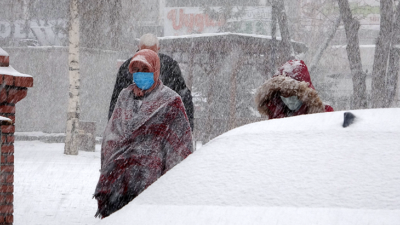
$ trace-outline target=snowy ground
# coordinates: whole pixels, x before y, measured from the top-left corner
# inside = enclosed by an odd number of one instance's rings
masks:
[[[23,224],[277,224],[284,225],[288,224],[304,225],[315,224],[334,225],[375,224],[400,225],[400,116],[400,109],[354,110],[357,119],[354,124],[346,128],[341,128],[343,112],[327,113],[261,122],[248,125],[223,134],[198,150],[152,185],[128,205],[104,220],[95,219],[96,201],[91,198],[99,175],[98,171],[100,164],[99,144],[94,153],[80,151],[78,156],[63,156],[63,144],[51,144],[34,141],[19,141],[15,143],[15,203],[14,218],[16,225]]]
[[[14,205],[14,225],[24,225],[29,224],[33,225],[62,224],[94,224],[98,219],[93,218],[97,208],[96,202],[92,197],[99,176],[100,160],[100,145],[96,145],[96,152],[86,152],[80,151],[78,156],[68,156],[63,154],[64,148],[64,144],[58,143],[45,143],[38,141],[16,141],[15,146]]]

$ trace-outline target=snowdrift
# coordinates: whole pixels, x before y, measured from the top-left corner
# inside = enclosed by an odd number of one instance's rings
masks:
[[[400,109],[372,109],[350,111],[357,117],[350,127],[342,128],[344,112],[325,113],[259,122],[234,129],[209,142],[163,176],[129,204],[109,217],[98,222],[98,224],[298,224],[400,224]]]

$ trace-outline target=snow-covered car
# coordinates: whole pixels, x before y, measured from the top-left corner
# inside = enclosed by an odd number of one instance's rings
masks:
[[[212,140],[167,173],[121,210],[98,222],[100,224],[283,224],[371,224],[400,224],[400,109],[375,109],[350,111],[357,117],[349,127],[343,127],[344,112],[325,113],[270,120],[246,125],[230,131]]]

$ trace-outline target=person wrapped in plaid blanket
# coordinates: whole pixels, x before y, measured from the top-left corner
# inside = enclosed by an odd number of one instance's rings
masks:
[[[100,177],[93,196],[98,202],[98,210],[95,217],[104,218],[126,205],[161,176],[184,159],[193,152],[193,145],[190,125],[180,96],[162,83],[159,78],[160,70],[160,61],[158,55],[153,51],[145,49],[136,53],[129,64],[129,70],[132,74],[133,84],[124,89],[119,96],[114,110],[104,132],[101,151],[101,164]]]

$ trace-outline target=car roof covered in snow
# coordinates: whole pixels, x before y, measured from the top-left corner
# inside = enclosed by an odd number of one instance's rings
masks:
[[[343,129],[344,111],[307,115],[264,121],[243,126],[230,131],[212,140],[164,175],[126,206],[109,217],[99,221],[99,224],[131,223],[160,224],[329,224],[398,224],[400,220],[400,128],[400,109],[372,109],[351,111],[356,117],[354,123]]]

